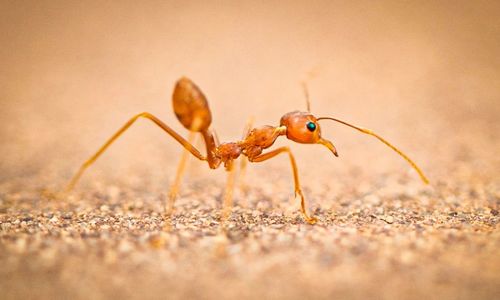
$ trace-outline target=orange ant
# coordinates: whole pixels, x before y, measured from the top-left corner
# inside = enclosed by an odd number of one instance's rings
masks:
[[[172,213],[175,199],[187,157],[187,153],[190,153],[201,161],[207,161],[210,168],[215,169],[223,163],[225,168],[229,173],[228,182],[224,199],[223,221],[227,218],[230,212],[234,175],[234,161],[242,155],[247,157],[248,161],[256,163],[265,161],[283,153],[288,153],[293,173],[295,196],[299,195],[301,199],[301,212],[308,223],[313,224],[318,220],[306,213],[305,199],[300,186],[297,166],[293,155],[289,147],[282,147],[263,153],[264,150],[272,146],[278,137],[283,136],[297,143],[310,144],[321,144],[328,148],[334,155],[339,156],[333,143],[321,137],[321,130],[318,121],[323,120],[331,120],[348,126],[366,134],[372,135],[391,148],[406,160],[418,173],[423,182],[427,184],[428,180],[420,169],[408,156],[381,137],[370,130],[356,126],[332,117],[316,117],[310,113],[308,91],[305,89],[308,112],[296,111],[287,113],[281,117],[280,126],[263,126],[247,130],[242,140],[234,142],[219,143],[214,132],[209,128],[212,120],[211,112],[206,98],[199,88],[189,79],[184,77],[177,81],[173,94],[173,109],[178,119],[190,132],[190,142],[184,138],[156,117],[148,112],[141,113],[133,117],[108,140],[97,152],[84,162],[67,187],[67,192],[72,189],[86,169],[125,131],[140,117],[149,119],[171,136],[187,150],[180,163],[175,181],[171,189],[167,215]],[[195,133],[201,133],[206,146],[206,156],[202,154],[191,144]]]

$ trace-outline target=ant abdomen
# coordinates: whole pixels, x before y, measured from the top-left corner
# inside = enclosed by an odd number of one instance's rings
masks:
[[[184,127],[191,131],[200,132],[207,131],[212,121],[212,117],[206,97],[201,91],[190,79],[183,77],[176,82],[173,94],[173,109],[175,114]]]

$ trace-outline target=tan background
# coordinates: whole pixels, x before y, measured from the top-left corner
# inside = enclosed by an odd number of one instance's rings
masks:
[[[288,263],[289,256],[317,257],[301,244],[281,257],[272,251],[239,258],[239,264],[230,265],[228,273],[246,270],[245,260],[263,267],[276,254],[278,271],[249,271],[249,278],[258,288],[248,288],[243,276],[227,281],[251,297],[253,291],[269,296],[264,290],[273,284],[283,288],[273,296],[315,296],[326,287],[334,295],[344,285],[341,295],[363,297],[374,294],[394,297],[408,292],[427,297],[426,292],[439,291],[451,298],[481,296],[486,298],[498,292],[498,270],[500,258],[493,250],[498,246],[498,218],[493,215],[499,205],[500,93],[500,7],[499,1],[275,1],[144,1],[4,1],[0,2],[0,174],[4,224],[23,209],[16,199],[23,199],[23,193],[43,188],[60,189],[86,157],[131,116],[142,111],[152,112],[185,136],[186,132],[173,116],[170,99],[174,82],[182,75],[192,78],[208,96],[214,117],[213,125],[223,142],[239,138],[247,117],[254,116],[257,124],[277,124],[282,113],[306,107],[300,81],[307,78],[314,112],[317,116],[334,116],[375,130],[403,149],[421,165],[431,179],[431,187],[421,186],[415,173],[401,159],[373,139],[333,123],[322,123],[324,136],[335,142],[341,158],[335,158],[321,146],[293,145],[307,196],[311,194],[309,206],[341,211],[339,204],[351,190],[356,195],[390,189],[391,183],[398,183],[395,194],[412,196],[429,193],[444,206],[443,216],[450,214],[449,200],[457,199],[492,216],[492,225],[485,226],[492,235],[475,235],[475,228],[464,231],[465,239],[449,256],[439,247],[415,254],[424,264],[392,275],[398,288],[380,290],[373,280],[388,273],[364,273],[366,262],[386,262],[383,257],[397,253],[402,246],[389,239],[393,252],[373,252],[362,259],[339,256],[340,266],[325,271],[319,265],[301,265],[304,277],[296,278]],[[114,187],[133,188],[137,199],[144,195],[149,210],[140,207],[135,213],[161,211],[159,195],[165,196],[181,152],[179,145],[144,120],[130,130],[84,177],[78,191],[88,198]],[[102,270],[100,256],[82,261],[72,256],[58,281],[67,296],[78,290],[82,299],[88,297],[87,285],[100,292],[109,274],[131,274],[132,266]],[[285,157],[265,164],[250,166],[248,177],[249,189],[286,198],[291,192],[291,175]],[[191,277],[180,277],[176,296],[200,296],[203,290],[220,291],[224,283],[209,279],[212,267],[227,275],[225,267],[208,263],[198,248],[191,249],[201,267],[185,256],[176,261],[178,270],[202,270]],[[212,171],[200,163],[192,163],[185,182],[187,197],[179,206],[188,209],[193,197],[197,199],[224,189],[224,171]],[[153,278],[163,283],[174,277],[160,273],[138,273],[136,277],[119,277],[118,290],[124,291],[135,278]],[[42,271],[30,273],[47,297],[58,294]],[[2,274],[14,280],[9,285],[14,296],[16,287],[24,286],[22,267],[13,267]],[[359,227],[355,220],[342,227],[340,218],[332,218],[326,230],[341,231]],[[71,281],[65,271],[90,269],[86,282]],[[285,289],[288,280],[266,283],[259,280],[263,274],[276,278],[289,278],[301,292]],[[135,296],[140,297],[142,289],[154,294],[159,285],[139,281]],[[13,254],[4,255],[2,262],[21,260],[30,266],[42,256],[24,260]],[[435,274],[459,275],[443,284],[432,279]],[[5,230],[5,248],[18,234]],[[148,252],[146,265],[152,267],[155,255]],[[448,258],[442,267],[432,260],[437,257]],[[270,206],[279,212],[288,204]],[[449,229],[456,225],[435,221]],[[357,241],[360,235],[354,234],[347,241]],[[434,240],[430,238],[423,243],[429,246]],[[379,270],[393,270],[382,264]],[[446,270],[447,263],[458,268]],[[440,238],[449,234],[437,231]],[[294,205],[286,213],[297,211]],[[280,140],[277,145],[291,144]],[[327,278],[337,281],[332,286]]]
[[[495,1],[357,2],[314,1],[278,3],[226,2],[153,2],[138,5],[135,1],[117,3],[52,1],[18,2],[3,1],[1,5],[0,98],[2,110],[1,178],[57,165],[56,170],[66,172],[92,151],[123,122],[138,111],[151,111],[185,135],[172,113],[170,97],[175,80],[183,75],[193,78],[208,96],[214,115],[214,126],[223,141],[237,139],[247,117],[256,116],[256,124],[276,124],[283,113],[306,107],[299,82],[313,74],[309,82],[313,113],[339,117],[377,130],[409,152],[432,174],[433,151],[437,143],[445,145],[460,135],[482,138],[464,143],[463,147],[487,148],[481,141],[498,140],[500,77],[500,36],[499,6]],[[116,166],[132,165],[139,155],[147,166],[158,167],[158,161],[168,163],[178,156],[178,147],[158,130],[142,124],[135,127],[102,163]],[[339,168],[352,163],[365,169],[366,157],[387,157],[396,162],[396,158],[365,138],[326,122],[322,131],[337,144],[342,161],[332,159],[332,166]],[[298,146],[297,150],[325,160],[331,159],[322,148]]]

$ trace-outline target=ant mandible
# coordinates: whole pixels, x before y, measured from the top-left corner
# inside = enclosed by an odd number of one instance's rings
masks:
[[[309,98],[306,89],[307,112],[295,111],[287,113],[281,117],[279,126],[264,126],[251,129],[249,128],[241,140],[235,142],[219,143],[215,134],[210,128],[212,118],[206,97],[201,91],[190,79],[183,77],[177,81],[173,94],[173,106],[174,112],[182,125],[190,131],[189,141],[184,138],[152,114],[145,112],[136,115],[123,126],[93,155],[83,163],[68,185],[67,192],[73,188],[83,173],[107,148],[139,118],[145,118],[152,121],[183,146],[186,150],[179,165],[176,178],[170,192],[169,203],[167,207],[167,216],[171,215],[187,157],[186,153],[190,153],[201,161],[207,161],[210,168],[216,170],[222,163],[229,174],[224,200],[223,221],[230,215],[234,177],[234,161],[243,155],[251,162],[256,163],[268,160],[282,153],[288,154],[293,172],[295,196],[299,195],[301,199],[301,212],[308,223],[312,224],[316,223],[317,219],[307,214],[304,196],[299,181],[298,171],[294,157],[289,147],[282,147],[263,153],[264,150],[272,146],[278,137],[283,136],[295,142],[305,144],[321,144],[328,148],[334,155],[338,156],[337,150],[333,144],[321,136],[320,120],[331,120],[348,126],[368,135],[372,135],[392,149],[401,156],[416,170],[423,182],[427,184],[428,180],[418,166],[404,153],[380,136],[368,129],[362,128],[332,117],[316,117],[310,113]],[[206,146],[206,156],[202,155],[192,144],[194,133],[201,133]]]

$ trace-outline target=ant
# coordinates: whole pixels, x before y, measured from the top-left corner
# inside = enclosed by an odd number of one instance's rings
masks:
[[[243,155],[251,162],[256,163],[263,162],[283,153],[288,155],[293,173],[295,197],[299,195],[301,199],[301,212],[308,223],[313,225],[318,220],[314,217],[309,216],[306,210],[305,199],[299,181],[298,171],[295,159],[289,147],[281,147],[267,152],[263,150],[270,148],[279,136],[283,136],[295,142],[305,144],[321,144],[330,150],[338,158],[337,150],[332,143],[321,136],[321,129],[318,121],[329,120],[340,123],[366,134],[373,136],[389,147],[405,159],[417,172],[424,183],[429,182],[421,170],[407,155],[380,136],[368,129],[363,128],[332,117],[316,117],[310,113],[309,97],[306,88],[304,87],[307,103],[307,112],[301,111],[295,111],[284,114],[281,118],[279,126],[271,126],[267,125],[251,129],[251,125],[249,125],[242,139],[234,142],[219,143],[215,132],[210,129],[212,118],[207,99],[200,89],[189,78],[183,77],[177,81],[173,94],[173,110],[178,119],[184,127],[190,131],[189,141],[184,138],[152,114],[145,112],[135,115],[101,146],[99,150],[80,166],[78,171],[71,180],[66,190],[71,191],[85,170],[121,135],[139,118],[149,119],[172,137],[186,149],[178,168],[176,178],[171,188],[167,210],[167,216],[171,215],[186,161],[189,153],[202,161],[206,161],[211,169],[216,169],[223,163],[229,175],[224,198],[222,221],[226,220],[229,216],[232,203],[232,193],[234,181],[234,161]],[[206,155],[201,154],[192,144],[195,133],[201,133],[206,147]]]

